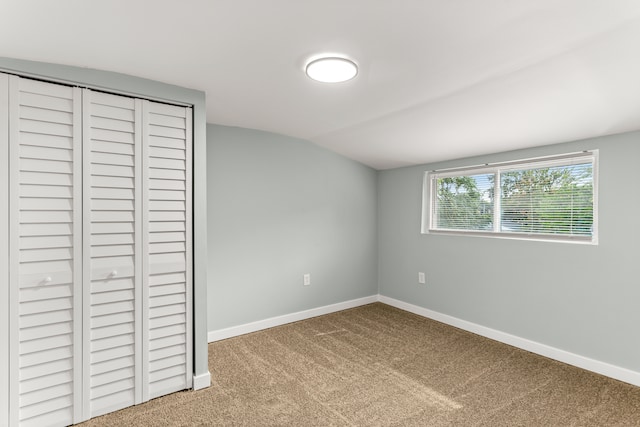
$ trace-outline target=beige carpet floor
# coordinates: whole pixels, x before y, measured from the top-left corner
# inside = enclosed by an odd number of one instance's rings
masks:
[[[213,385],[208,389],[177,393],[82,423],[83,427],[104,426],[460,426],[640,426],[640,388],[541,357],[380,303],[377,303],[209,344],[209,363]]]

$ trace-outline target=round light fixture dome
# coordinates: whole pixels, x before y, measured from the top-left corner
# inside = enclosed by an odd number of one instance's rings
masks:
[[[306,72],[307,76],[316,81],[330,83],[336,83],[350,80],[356,76],[358,72],[358,68],[355,62],[345,58],[331,56],[333,57],[324,57],[313,60],[306,65]]]

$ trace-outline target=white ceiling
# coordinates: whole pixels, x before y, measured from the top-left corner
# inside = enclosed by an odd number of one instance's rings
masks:
[[[640,0],[126,0],[0,0],[0,56],[116,71],[206,91],[208,122],[259,129],[306,139],[378,169],[417,164],[630,131],[640,129]],[[346,83],[330,85],[310,81],[302,71],[309,57],[322,52],[342,52],[360,64],[359,77]]]

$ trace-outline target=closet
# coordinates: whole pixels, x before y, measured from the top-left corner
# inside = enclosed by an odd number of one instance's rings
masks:
[[[7,171],[0,179],[0,226],[7,230],[0,256],[0,267],[7,267],[2,293],[7,300],[7,324],[0,332],[9,346],[0,358],[1,386],[9,392],[0,412],[0,425],[65,426],[192,386],[191,310],[192,265],[191,146],[191,108],[8,75],[0,73],[0,158],[5,156]]]

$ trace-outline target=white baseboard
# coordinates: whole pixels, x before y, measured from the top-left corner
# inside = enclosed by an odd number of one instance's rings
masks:
[[[489,338],[507,344],[571,365],[628,383],[640,387],[640,372],[634,371],[585,357],[530,340],[496,330],[434,311],[385,296],[379,295],[378,301],[391,306],[428,318]]]
[[[228,328],[210,331],[208,333],[208,341],[213,342],[245,334],[310,318],[364,305],[376,302],[378,301],[378,295],[371,296],[357,299],[316,308],[289,314],[270,318]]]
[[[206,372],[206,373],[199,375],[193,377],[193,388],[194,390],[198,390],[209,387],[211,384],[211,376],[209,371]]]

